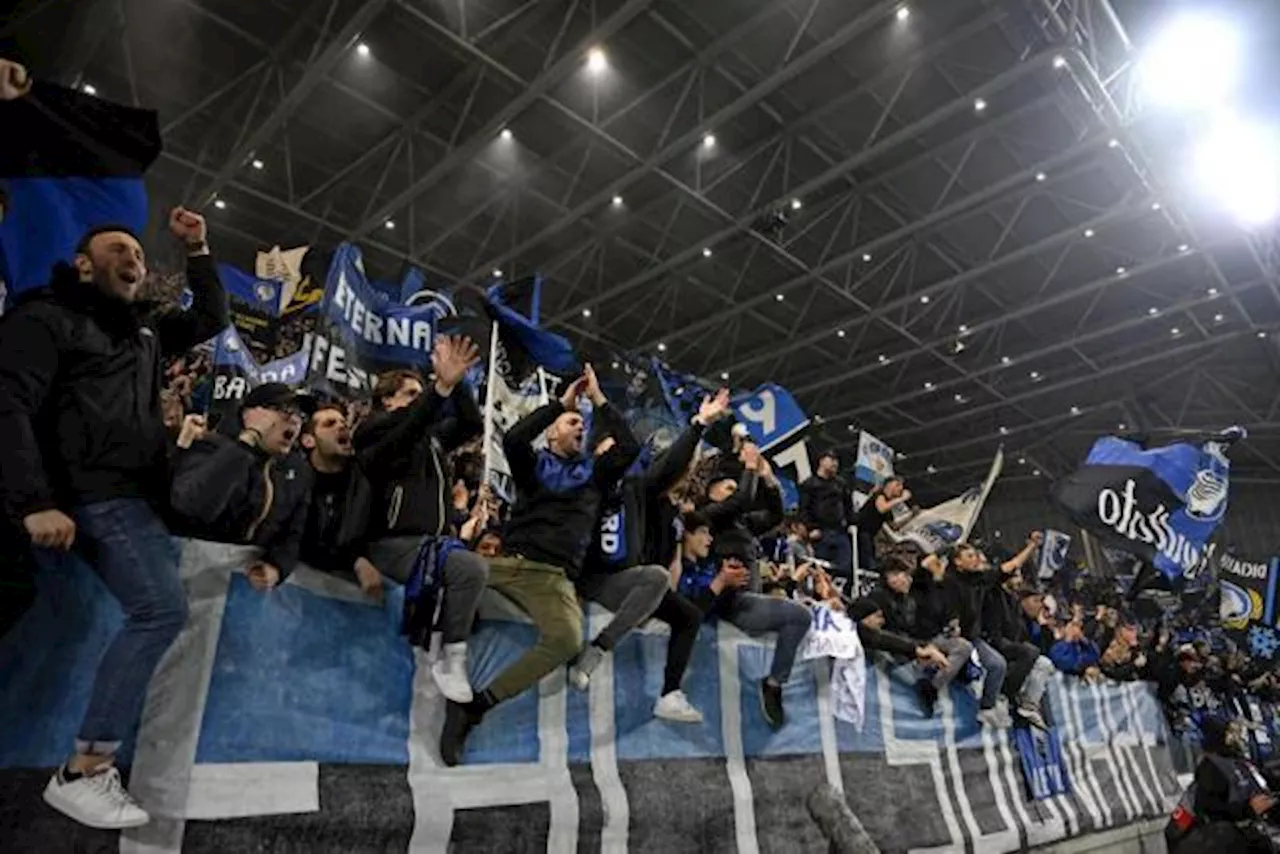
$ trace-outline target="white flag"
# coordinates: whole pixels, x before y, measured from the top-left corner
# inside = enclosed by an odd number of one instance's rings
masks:
[[[985,481],[980,487],[975,487],[956,497],[917,514],[899,530],[886,529],[897,542],[911,541],[917,544],[927,553],[935,553],[967,539],[1002,468],[1003,462],[1003,449],[997,452]]]
[[[1039,563],[1039,578],[1043,580],[1051,578],[1066,566],[1068,552],[1072,539],[1070,535],[1053,529],[1045,529],[1044,534],[1044,540],[1040,548]]]

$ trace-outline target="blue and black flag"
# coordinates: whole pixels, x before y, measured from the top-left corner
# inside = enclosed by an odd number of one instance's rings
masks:
[[[539,366],[552,374],[575,377],[582,368],[572,344],[564,337],[538,327],[538,320],[542,281],[539,275],[511,282],[495,285],[487,290],[484,301],[486,312],[495,323],[505,362],[499,369],[510,385],[517,387],[535,375]]]
[[[1096,440],[1083,466],[1054,486],[1054,498],[1070,515],[1072,520],[1107,543],[1130,551],[1173,580],[1197,571],[1203,561],[1207,545],[1224,518],[1228,502],[1229,468],[1225,442],[1211,439],[1199,444],[1180,442],[1150,449],[1138,442],[1109,436]]]
[[[0,227],[0,276],[12,294],[47,285],[54,263],[71,259],[79,238],[92,227],[110,224],[125,226],[140,234],[144,232],[149,210],[142,176],[162,151],[162,142],[156,112],[111,103],[58,85],[37,81],[27,95],[12,101],[0,101],[0,177],[7,199]]]

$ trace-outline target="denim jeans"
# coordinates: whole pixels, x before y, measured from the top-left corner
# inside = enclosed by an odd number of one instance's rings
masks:
[[[820,538],[812,544],[815,557],[827,561],[832,565],[831,575],[852,580],[853,570],[853,546],[849,533],[843,530],[824,529]]]
[[[745,632],[753,635],[772,631],[778,634],[769,676],[780,685],[786,682],[802,641],[809,629],[812,619],[809,609],[794,601],[745,592],[728,597],[723,597],[713,610],[718,616]]]
[[[89,704],[76,744],[77,751],[99,755],[113,755],[125,735],[139,720],[153,671],[188,619],[187,600],[179,575],[180,551],[162,522],[148,504],[141,499],[121,498],[81,506],[72,513],[77,526],[77,546],[124,611],[124,624],[107,649],[97,668]]]
[[[1007,660],[997,650],[984,640],[977,640],[973,644],[985,673],[982,695],[980,699],[980,708],[984,710],[994,708],[1003,687],[1008,666]]]

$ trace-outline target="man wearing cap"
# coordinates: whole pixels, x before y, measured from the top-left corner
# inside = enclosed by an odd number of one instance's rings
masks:
[[[851,491],[845,481],[838,476],[839,460],[835,451],[827,450],[819,459],[816,473],[800,485],[800,517],[808,528],[816,557],[831,564],[833,574],[852,580],[852,543],[848,529],[854,514]]]
[[[187,602],[178,574],[178,556],[162,518],[169,488],[168,439],[160,411],[161,361],[215,335],[228,324],[226,298],[207,246],[205,220],[198,214],[178,207],[169,214],[169,229],[185,247],[192,308],[158,313],[139,294],[148,269],[140,240],[127,227],[100,226],[83,235],[69,264],[56,265],[50,287],[25,294],[4,318],[0,338],[0,491],[5,512],[40,550],[64,551],[83,544],[91,566],[124,612],[124,623],[100,660],[73,757],[51,779],[43,797],[55,808],[87,826],[112,829],[144,825],[150,818],[126,793],[113,763],[118,746],[139,718],[154,669],[187,620]]]
[[[222,432],[205,434],[177,455],[171,496],[176,528],[185,535],[210,541],[260,546],[263,558],[248,566],[246,573],[252,586],[261,591],[270,590],[284,580],[297,564],[307,513],[312,473],[304,458],[291,454],[305,417],[315,410],[314,399],[281,383],[266,383],[255,388],[245,397],[237,417]]]

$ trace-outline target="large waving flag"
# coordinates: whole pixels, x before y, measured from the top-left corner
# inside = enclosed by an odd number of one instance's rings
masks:
[[[1129,550],[1173,580],[1196,570],[1203,560],[1207,544],[1223,520],[1228,505],[1229,469],[1225,443],[1212,440],[1199,444],[1181,442],[1150,449],[1137,442],[1107,435],[1097,440],[1081,468],[1055,485],[1054,497],[1076,523],[1108,543]]]
[[[7,200],[0,228],[0,275],[12,294],[47,284],[53,264],[71,259],[77,242],[89,228],[110,224],[125,226],[142,235],[148,218],[148,202],[142,176],[162,150],[156,112],[118,105],[54,84],[36,81],[27,95],[12,101],[0,101],[0,177],[4,182]]]
[[[213,353],[212,390],[208,413],[210,421],[215,424],[224,417],[238,410],[245,395],[258,385],[268,382],[278,382],[299,386],[306,377],[308,354],[307,350],[300,350],[293,355],[260,364],[254,359],[247,344],[235,326],[231,324],[216,338]]]
[[[490,287],[484,296],[484,307],[492,322],[488,380],[486,384],[485,417],[485,479],[499,495],[508,500],[515,498],[511,475],[502,445],[505,434],[516,422],[546,402],[559,383],[559,376],[575,376],[581,371],[581,364],[568,339],[537,327],[542,281],[536,276]]]
[[[971,488],[960,495],[926,510],[922,510],[896,531],[887,528],[891,537],[900,542],[910,541],[918,545],[927,553],[935,553],[966,540],[969,536],[996,480],[1002,471],[1003,461],[1003,449],[999,449],[986,478],[980,486]]]

